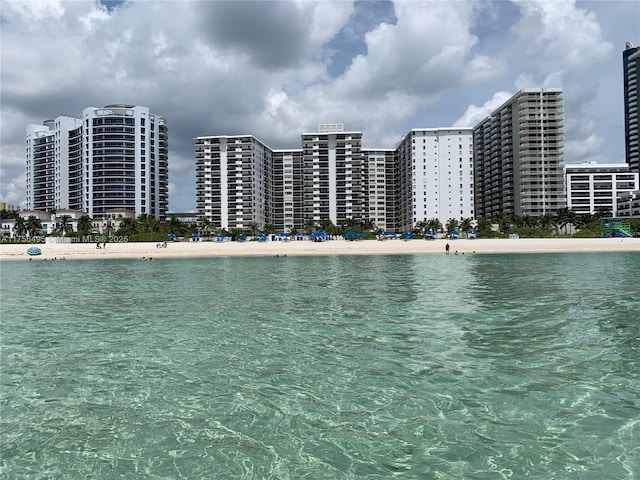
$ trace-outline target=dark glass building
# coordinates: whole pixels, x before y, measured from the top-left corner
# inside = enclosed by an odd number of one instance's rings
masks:
[[[638,78],[640,74],[640,47],[635,47],[628,41],[623,52],[624,98],[625,128],[625,150],[626,160],[632,172],[640,172],[640,124],[638,120],[640,91],[640,82]]]

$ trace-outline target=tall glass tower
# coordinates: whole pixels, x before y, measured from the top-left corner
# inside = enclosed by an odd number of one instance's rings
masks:
[[[638,118],[639,112],[640,82],[638,78],[640,74],[640,47],[636,47],[627,41],[623,56],[624,80],[624,102],[625,124],[625,148],[626,160],[632,172],[640,172],[640,124]]]
[[[164,118],[150,112],[147,107],[121,104],[116,104],[101,108],[87,107],[79,117],[59,116],[40,125],[28,124],[26,135],[26,182],[27,208],[50,212],[60,209],[72,209],[84,211],[91,217],[101,217],[113,209],[126,209],[137,216],[144,214],[164,220],[168,207],[168,127]]]

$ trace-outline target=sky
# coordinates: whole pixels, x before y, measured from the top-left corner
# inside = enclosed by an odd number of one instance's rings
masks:
[[[81,115],[82,109],[120,103],[148,106],[152,113],[164,116],[169,126],[169,211],[195,212],[195,136],[253,134],[272,148],[301,148],[300,133],[316,131],[319,123],[343,123],[346,130],[363,132],[363,148],[393,148],[411,129],[475,125],[522,88],[562,88],[564,92],[566,162],[624,163],[624,135],[622,53],[626,42],[640,43],[640,1],[513,0],[489,1],[116,1],[2,0],[0,8],[0,201],[25,206],[25,126],[61,115]]]

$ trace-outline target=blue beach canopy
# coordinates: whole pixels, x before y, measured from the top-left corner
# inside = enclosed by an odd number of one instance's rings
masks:
[[[324,231],[315,231],[310,233],[310,238],[313,240],[319,239],[324,240],[329,240],[330,236],[328,232]]]

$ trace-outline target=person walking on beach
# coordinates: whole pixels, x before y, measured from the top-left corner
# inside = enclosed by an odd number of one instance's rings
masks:
[[[445,246],[446,255],[449,255],[450,246],[448,242]]]

